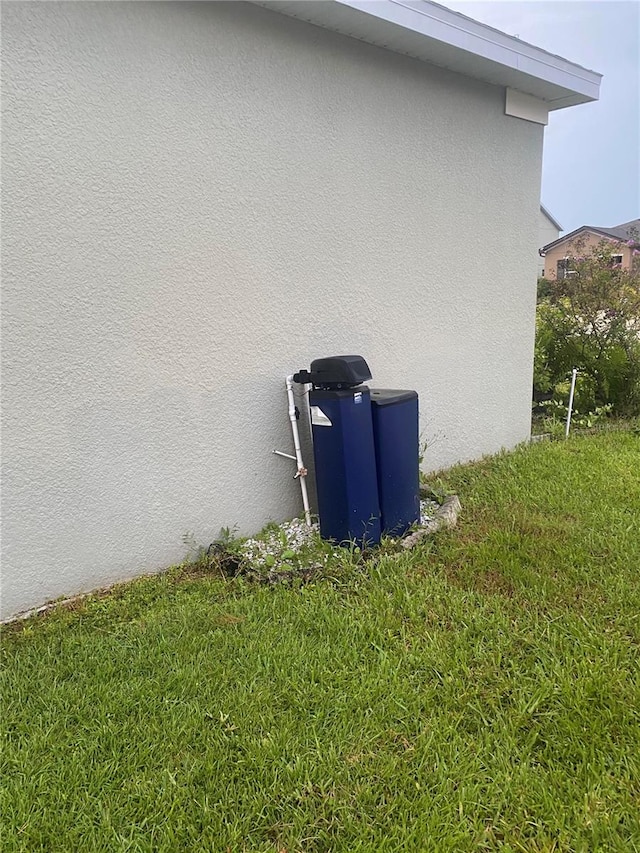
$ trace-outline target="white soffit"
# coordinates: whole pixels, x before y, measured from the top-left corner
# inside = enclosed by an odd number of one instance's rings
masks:
[[[598,100],[601,75],[428,0],[266,0],[258,5],[422,61],[493,84],[519,91],[545,102],[549,111]]]

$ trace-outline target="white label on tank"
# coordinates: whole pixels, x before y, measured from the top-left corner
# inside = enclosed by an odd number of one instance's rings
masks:
[[[354,403],[357,404],[361,404],[362,402],[362,392],[355,392],[354,395]]]
[[[324,426],[331,427],[332,423],[328,416],[324,413],[320,407],[316,406],[311,406],[311,421],[313,425],[320,426]]]

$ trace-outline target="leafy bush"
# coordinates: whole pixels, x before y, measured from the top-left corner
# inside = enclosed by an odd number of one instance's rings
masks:
[[[620,252],[620,244],[607,240],[603,240],[588,251],[584,242],[577,241],[567,263],[569,274],[563,279],[539,281],[534,366],[534,396],[538,400],[547,396],[556,401],[567,401],[569,388],[568,378],[574,366],[579,370],[575,396],[575,407],[579,412],[592,413],[609,405],[613,415],[630,416],[640,413],[640,276],[639,253],[634,252],[634,267],[629,271],[611,263],[612,253]],[[635,241],[629,241],[629,246],[640,245]]]
[[[549,433],[554,438],[564,437],[568,412],[568,406],[556,399],[552,399],[539,404],[543,414],[540,421],[540,430],[545,433]],[[604,423],[612,411],[612,404],[597,407],[592,411],[584,412],[575,407],[572,412],[571,424],[574,429],[591,429]]]

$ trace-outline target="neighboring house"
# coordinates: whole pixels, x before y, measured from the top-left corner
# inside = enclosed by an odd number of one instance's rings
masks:
[[[638,265],[640,254],[640,218],[607,229],[596,226],[583,226],[558,239],[553,240],[542,246],[538,253],[543,259],[544,277],[548,279],[563,278],[571,273],[571,258],[578,250],[582,253],[588,252],[604,240],[611,243],[611,263],[623,269],[631,269]]]
[[[539,223],[538,246],[543,246],[552,242],[559,238],[562,227],[542,204],[540,204],[538,221]],[[544,261],[538,253],[538,276],[544,275]]]
[[[529,437],[535,291],[512,283],[534,279],[543,137],[548,111],[597,100],[601,76],[430,2],[322,3],[3,3],[3,323],[2,586],[4,615],[184,559],[184,533],[207,545],[225,525],[246,533],[300,512],[299,489],[288,463],[271,453],[291,447],[283,378],[317,357],[347,352],[366,356],[378,386],[417,388],[429,470],[511,447]]]

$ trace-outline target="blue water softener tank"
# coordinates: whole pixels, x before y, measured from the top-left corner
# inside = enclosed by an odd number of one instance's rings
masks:
[[[361,545],[374,545],[379,543],[381,534],[376,463],[370,393],[369,388],[361,383],[372,377],[366,362],[361,356],[336,356],[312,361],[310,371],[302,370],[294,376],[294,381],[313,385],[309,396],[321,538],[341,543],[355,542]]]
[[[381,511],[382,533],[391,536],[402,536],[420,517],[419,476],[419,438],[418,395],[414,390],[371,390],[371,398],[379,498]]]

